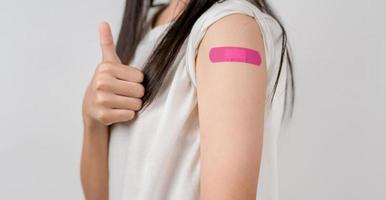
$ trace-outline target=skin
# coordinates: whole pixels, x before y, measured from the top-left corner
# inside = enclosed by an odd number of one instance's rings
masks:
[[[84,134],[81,162],[81,180],[86,200],[104,200],[108,199],[108,156],[109,134],[109,125],[115,123],[128,121],[133,119],[136,111],[140,110],[142,106],[142,102],[141,97],[143,97],[145,89],[140,83],[143,81],[143,73],[139,70],[133,67],[122,65],[116,53],[110,28],[107,23],[101,23],[100,28],[100,42],[103,60],[97,67],[94,75],[86,91],[83,102],[83,112]]]
[[[201,143],[200,154],[201,174],[200,185],[201,189],[200,200],[207,200],[221,199],[226,200],[255,200],[261,155],[264,115],[266,79],[266,64],[264,58],[260,66],[238,62],[211,63],[208,55],[211,48],[224,46],[243,47],[259,51],[263,59],[265,55],[263,43],[260,29],[253,18],[239,14],[235,14],[223,18],[210,27],[199,47],[196,63],[197,95],[198,99],[199,117]]]
[[[211,63],[208,56],[211,48],[225,46],[244,47],[259,51],[263,59],[265,56],[264,45],[260,29],[253,18],[243,15],[235,14],[220,19],[209,28],[199,47],[196,63],[196,72],[201,144],[200,161],[201,174],[200,181],[200,200],[213,200],[217,199],[228,200],[255,200],[261,155],[263,131],[266,79],[266,64],[264,58],[260,66],[235,62]],[[114,123],[132,120],[136,110],[140,109],[142,105],[140,99],[143,95],[144,89],[140,83],[143,79],[143,74],[134,68],[122,65],[115,53],[110,29],[106,23],[102,23],[100,29],[103,60],[98,66],[94,76],[86,92],[83,104],[84,138],[81,166],[81,178],[86,200],[108,200],[108,153],[109,125]],[[184,8],[188,1],[171,0],[169,5],[159,16],[155,22],[155,26],[161,25],[173,21]],[[112,82],[116,84],[107,84]]]

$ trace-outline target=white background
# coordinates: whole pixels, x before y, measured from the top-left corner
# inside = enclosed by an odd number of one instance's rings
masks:
[[[339,200],[386,199],[386,62],[384,58],[386,50],[385,0],[323,0],[274,0],[273,4],[285,22],[295,54],[297,95],[296,111],[292,127],[288,133],[283,134],[280,151],[280,192],[283,200]],[[0,4],[0,167],[0,199],[9,200],[30,199],[35,200],[57,200],[82,199],[79,175],[79,160],[82,136],[81,107],[83,92],[100,58],[97,32],[99,21],[104,20],[111,22],[116,36],[118,30],[123,6],[123,0],[65,0],[6,1],[2,0]]]

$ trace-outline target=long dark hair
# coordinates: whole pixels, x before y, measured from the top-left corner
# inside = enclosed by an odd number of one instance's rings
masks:
[[[143,84],[146,89],[143,99],[142,97],[144,108],[152,102],[159,92],[161,87],[164,82],[166,75],[184,42],[189,35],[192,28],[198,18],[214,4],[223,0],[191,0],[186,6],[184,10],[169,29],[157,46],[144,67],[143,71],[145,75]],[[148,11],[150,7],[159,5],[153,5],[153,0],[127,0],[120,32],[117,45],[117,52],[123,64],[128,64],[133,57],[138,44],[144,35],[148,24],[146,23]],[[284,116],[292,116],[294,104],[294,91],[293,68],[291,58],[288,49],[287,34],[282,24],[266,0],[250,0],[250,2],[257,6],[260,10],[274,18],[279,24],[282,30],[282,49],[280,57],[280,64],[274,87],[271,103],[273,101],[282,71],[283,65],[286,58],[288,65],[286,91]]]

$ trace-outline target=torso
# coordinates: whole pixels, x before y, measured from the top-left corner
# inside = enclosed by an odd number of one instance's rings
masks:
[[[200,154],[200,137],[194,67],[195,51],[207,28],[218,18],[237,12],[255,16],[264,26],[262,30],[266,30],[267,54],[270,69],[268,70],[269,76],[273,77],[276,73],[277,62],[273,59],[281,48],[273,39],[281,34],[273,21],[265,16],[255,7],[245,0],[228,0],[223,3],[217,3],[197,21],[191,35],[184,44],[168,74],[166,83],[160,94],[149,107],[140,111],[134,121],[112,125],[109,155],[109,190],[110,200],[127,200],[131,199],[142,200],[160,200],[164,199],[173,200],[199,200]],[[265,125],[263,155],[261,174],[259,184],[264,184],[264,192],[259,190],[259,197],[263,200],[277,200],[276,146],[279,129],[278,119],[280,119],[283,99],[278,98],[274,109],[267,109],[267,115]],[[130,65],[142,69],[152,51],[167,29],[171,24],[167,20],[157,22],[154,29],[149,30],[137,48],[136,53]],[[154,15],[158,9],[154,9],[149,15]],[[271,83],[274,78],[268,78]],[[273,86],[269,82],[268,87]]]

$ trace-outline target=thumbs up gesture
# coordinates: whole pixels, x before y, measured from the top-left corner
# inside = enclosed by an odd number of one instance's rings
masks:
[[[102,62],[97,67],[94,75],[86,91],[83,102],[83,117],[85,122],[95,125],[99,125],[108,126],[115,123],[128,121],[133,119],[135,115],[135,111],[139,111],[142,106],[142,102],[141,98],[145,94],[145,89],[141,83],[143,80],[144,76],[142,72],[136,68],[121,64],[121,62],[116,52],[110,27],[108,23],[104,22],[100,24],[100,43],[102,54]]]

